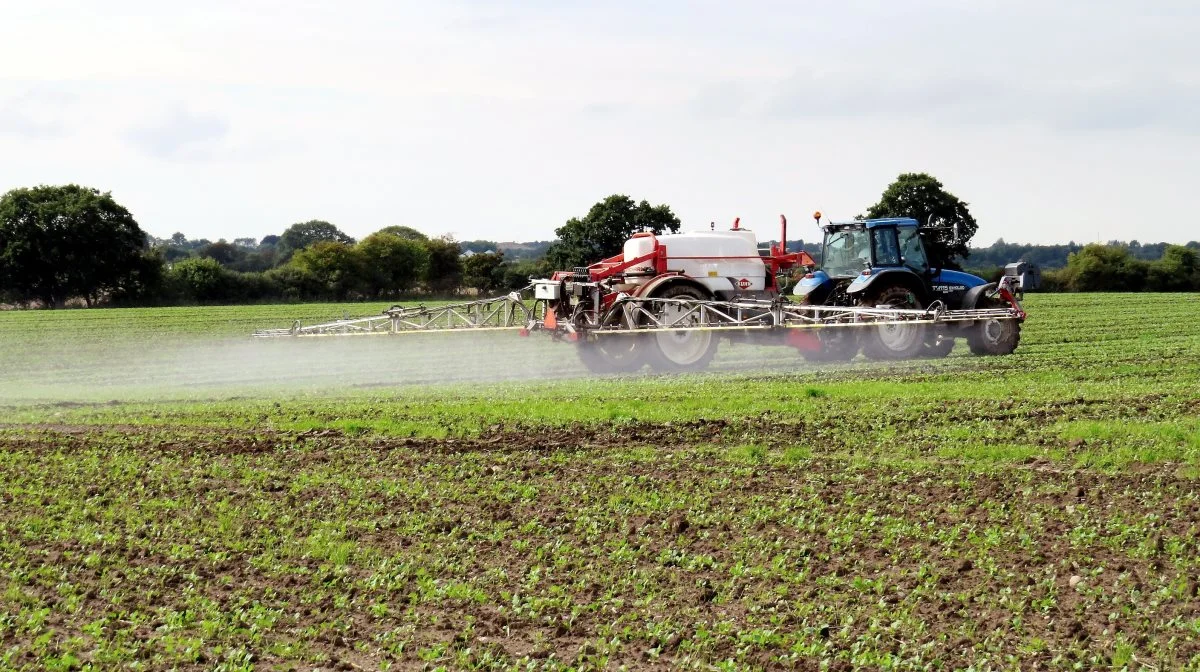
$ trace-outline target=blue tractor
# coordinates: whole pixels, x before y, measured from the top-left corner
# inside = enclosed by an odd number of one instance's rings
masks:
[[[927,309],[939,302],[948,310],[1005,307],[1009,304],[997,295],[997,285],[971,274],[944,268],[927,254],[922,230],[914,218],[887,218],[825,224],[820,269],[804,275],[792,292],[804,304],[817,305]],[[931,325],[895,323],[856,329],[828,329],[819,334],[822,348],[809,356],[817,360],[849,360],[861,349],[868,359],[883,360],[946,356],[954,347],[955,339],[963,336],[974,354],[1010,354],[1017,346],[1021,330],[1019,321],[994,319]]]

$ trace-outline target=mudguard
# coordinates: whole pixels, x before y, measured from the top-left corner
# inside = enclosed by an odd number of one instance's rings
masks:
[[[963,298],[961,309],[971,309],[976,308],[979,302],[983,297],[995,292],[997,287],[996,283],[988,283],[969,288]]]
[[[634,295],[644,297],[653,297],[657,296],[668,287],[676,285],[686,285],[695,287],[702,291],[706,296],[711,297],[713,293],[707,286],[695,279],[688,276],[676,274],[669,274],[660,276],[652,280],[639,288]]]
[[[929,303],[928,291],[921,276],[906,268],[883,268],[881,269],[870,269],[870,275],[862,274],[856,276],[847,289],[847,294],[856,298],[864,296],[874,287],[883,287],[894,284],[901,284],[907,286],[915,293],[921,301],[923,306]]]
[[[832,280],[824,271],[818,270],[810,274],[806,274],[796,285],[793,290],[793,295],[800,298],[802,303],[823,304],[835,285]]]

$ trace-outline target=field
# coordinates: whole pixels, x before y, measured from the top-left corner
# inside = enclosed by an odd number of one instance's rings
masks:
[[[1200,295],[1185,295],[1035,295],[1017,354],[999,358],[972,357],[962,343],[948,359],[814,368],[785,350],[725,346],[709,374],[587,378],[568,346],[508,334],[257,341],[245,337],[255,328],[372,312],[385,306],[305,306],[0,313],[0,669],[599,669],[1200,669]]]

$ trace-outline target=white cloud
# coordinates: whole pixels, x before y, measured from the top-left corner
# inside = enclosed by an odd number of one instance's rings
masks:
[[[149,155],[162,159],[207,159],[213,157],[221,141],[227,137],[230,124],[224,119],[213,115],[192,113],[182,106],[178,105],[171,108],[157,118],[134,127],[127,131],[126,136],[133,145]]]
[[[0,134],[10,134],[30,138],[60,136],[64,131],[64,126],[61,119],[64,111],[75,102],[74,96],[62,91],[46,87],[14,88],[14,92],[6,96],[0,94]]]
[[[151,232],[231,239],[277,232],[295,221],[324,217],[357,237],[393,223],[470,238],[537,239],[613,191],[672,205],[691,226],[738,216],[771,228],[781,210],[799,222],[815,207],[839,217],[861,212],[899,171],[929,170],[972,205],[984,240],[1187,239],[1196,235],[1175,216],[1190,206],[1196,167],[1200,10],[1192,2],[1160,0],[1133,5],[1107,0],[1042,3],[1029,0],[797,3],[780,0],[632,2],[477,0],[453,2],[226,0],[190,4],[113,0],[102,7],[82,0],[41,0],[6,13],[8,33],[0,45],[0,153],[23,159],[0,163],[0,189],[42,182],[81,182],[115,192]],[[70,100],[24,100],[29,90],[65,94]]]

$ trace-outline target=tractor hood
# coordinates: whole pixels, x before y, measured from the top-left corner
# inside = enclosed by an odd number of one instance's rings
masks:
[[[807,274],[798,282],[793,290],[793,295],[798,296],[806,296],[814,291],[830,282],[830,277],[823,270],[818,270],[812,273]]]
[[[939,285],[962,286],[963,289],[968,289],[987,284],[985,280],[974,275],[960,271],[943,269],[931,278],[932,285]]]

